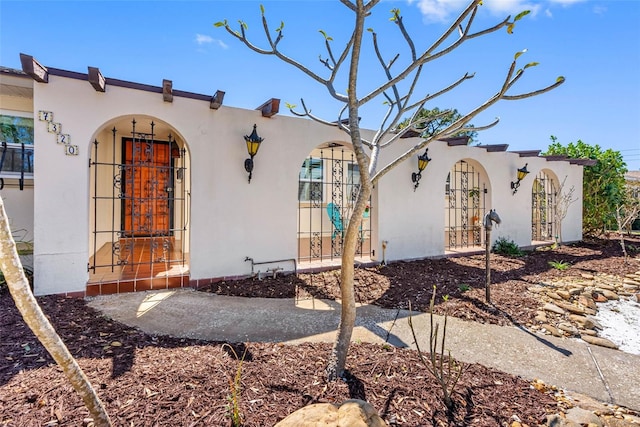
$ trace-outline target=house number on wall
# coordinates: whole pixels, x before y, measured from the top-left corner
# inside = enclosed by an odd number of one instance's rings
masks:
[[[38,114],[39,120],[47,122],[47,130],[48,132],[56,134],[56,142],[64,147],[65,153],[67,155],[79,155],[78,145],[70,145],[70,134],[62,134],[62,125],[59,123],[53,121],[53,112],[40,110]]]

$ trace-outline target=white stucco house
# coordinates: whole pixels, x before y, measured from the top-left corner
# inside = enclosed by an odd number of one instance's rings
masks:
[[[14,230],[23,230],[20,238],[33,241],[34,290],[36,294],[92,295],[190,286],[200,287],[222,279],[322,268],[339,263],[342,235],[358,186],[359,174],[346,133],[305,119],[278,115],[279,100],[274,98],[252,111],[223,104],[224,92],[205,95],[174,90],[169,79],[156,86],[105,78],[96,67],[80,73],[42,66],[31,56],[21,54],[22,70],[0,69],[0,117],[4,158],[1,173],[3,187],[0,191]],[[378,183],[360,226],[359,263],[426,258],[482,249],[485,244],[481,221],[488,209],[496,209],[503,223],[492,231],[492,240],[504,237],[523,247],[554,241],[558,232],[553,216],[559,183],[575,188],[576,203],[571,204],[561,226],[563,241],[581,241],[583,160],[540,156],[540,150],[507,152],[507,144],[472,146],[464,138],[433,142],[428,148],[429,162],[417,187],[412,179],[418,165],[417,157],[398,166]],[[388,161],[418,141],[407,137],[381,155]],[[248,150],[261,140],[259,152],[249,161]],[[518,180],[518,169],[530,172]]]

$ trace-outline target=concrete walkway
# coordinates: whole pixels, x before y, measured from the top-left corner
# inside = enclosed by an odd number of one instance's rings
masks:
[[[310,299],[304,300],[228,297],[182,289],[178,290],[122,294],[96,297],[89,301],[89,305],[113,319],[151,334],[235,342],[282,342],[290,344],[315,341],[333,342],[340,317],[340,304],[333,301]],[[640,356],[591,345],[575,339],[563,339],[533,333],[521,328],[486,325],[449,318],[448,322],[446,346],[457,360],[470,363],[477,363],[531,380],[540,378],[547,384],[590,396],[597,400],[620,405],[640,411]],[[387,342],[395,346],[416,348],[408,323],[409,311],[385,309],[367,305],[358,307],[353,340],[377,343]],[[413,318],[421,349],[428,349],[429,329],[429,314],[414,313]],[[435,316],[441,325],[443,318]]]

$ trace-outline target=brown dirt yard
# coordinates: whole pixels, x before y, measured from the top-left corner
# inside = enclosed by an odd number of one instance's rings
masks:
[[[534,387],[529,381],[478,365],[470,365],[454,392],[455,410],[448,413],[441,399],[441,392],[412,350],[354,342],[349,354],[346,380],[327,384],[323,373],[331,346],[327,344],[305,344],[297,346],[253,342],[231,344],[238,355],[246,351],[241,371],[241,390],[237,401],[245,426],[270,426],[302,406],[316,402],[338,403],[351,397],[367,400],[391,426],[509,426],[514,415],[530,426],[544,424],[547,414],[557,412],[558,404],[551,387]],[[45,296],[37,300],[94,385],[116,426],[230,426],[231,386],[239,365],[228,344],[148,335],[100,315],[79,299]],[[637,258],[625,264],[618,240],[590,240],[553,249],[538,250],[516,258],[491,254],[493,307],[484,303],[484,255],[394,263],[384,266],[356,269],[357,301],[392,308],[412,306],[414,310],[427,311],[434,284],[437,292],[435,312],[477,322],[526,325],[532,322],[540,302],[527,288],[541,282],[595,272],[620,275],[640,270]],[[0,427],[87,425],[88,412],[52,360],[22,320],[6,289],[0,295]],[[339,271],[218,283],[203,291],[236,296],[286,298],[310,296],[333,299],[339,298]],[[640,237],[627,238],[631,257],[639,257]],[[548,261],[564,261],[572,266],[563,272],[550,266]]]

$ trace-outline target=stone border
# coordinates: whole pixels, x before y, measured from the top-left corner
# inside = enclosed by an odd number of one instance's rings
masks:
[[[635,298],[640,303],[640,271],[622,277],[606,274],[582,274],[578,277],[569,277],[560,279],[551,283],[541,283],[527,289],[537,295],[542,303],[541,309],[537,311],[534,324],[528,325],[533,331],[541,332],[558,337],[570,337],[579,338],[590,344],[611,348],[618,349],[617,345],[608,339],[598,336],[598,331],[602,330],[602,326],[595,319],[598,309],[598,303],[602,303],[612,300],[618,300],[622,297]]]

